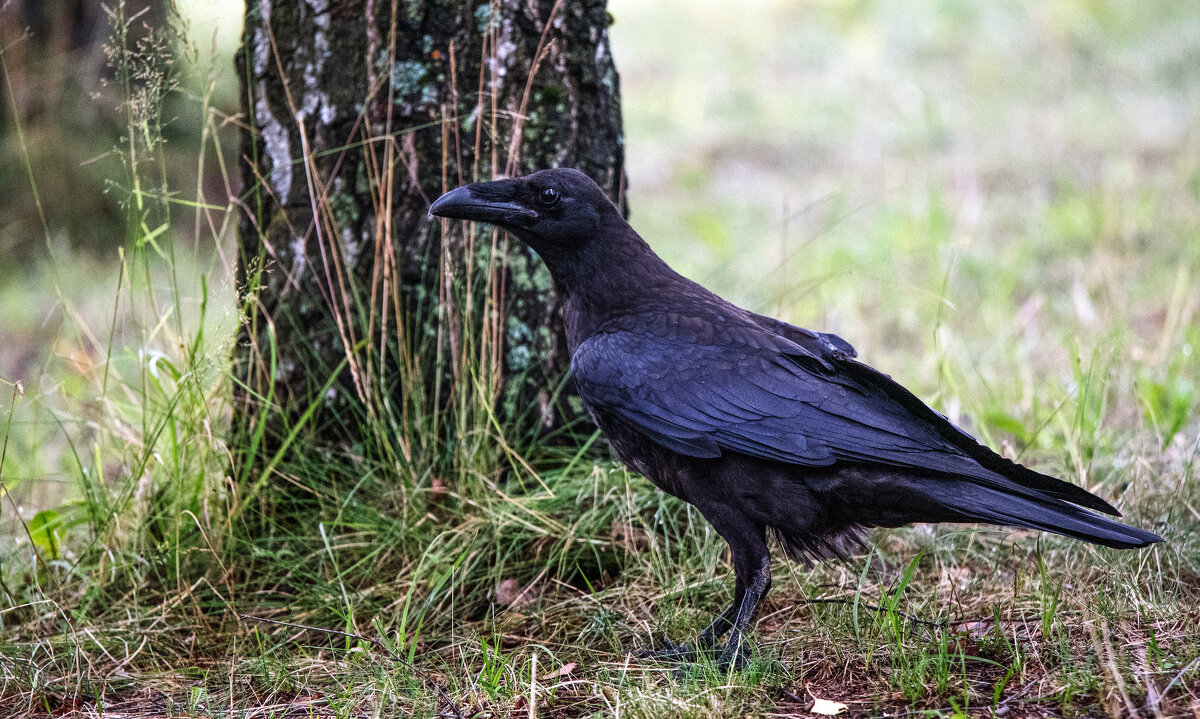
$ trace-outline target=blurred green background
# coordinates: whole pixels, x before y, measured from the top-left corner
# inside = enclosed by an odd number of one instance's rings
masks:
[[[1021,450],[1083,444],[1060,460],[1067,475],[1088,474],[1091,446],[1135,457],[1149,449],[1184,462],[1194,450],[1200,366],[1200,15],[1189,3],[1062,0],[1041,3],[889,0],[816,2],[688,0],[612,0],[612,43],[622,81],[632,224],[677,268],[742,305],[846,336],[866,360],[892,374],[972,430]],[[99,46],[47,62],[27,60],[10,12],[4,39],[13,93],[6,92],[0,203],[0,423],[11,413],[3,477],[27,516],[69,498],[92,431],[110,417],[99,401],[105,366],[135,365],[165,348],[152,346],[157,315],[122,288],[118,267],[125,223],[123,118]],[[240,22],[239,1],[178,3],[190,41],[177,48],[180,88],[166,99],[164,167],[181,197],[223,208],[236,155],[234,54]],[[178,211],[173,267],[192,307],[207,293],[210,343],[229,343],[234,327],[230,212]],[[152,289],[162,268],[148,265],[133,276]],[[24,117],[22,143],[11,120],[14,104]],[[28,177],[39,190],[43,227]]]

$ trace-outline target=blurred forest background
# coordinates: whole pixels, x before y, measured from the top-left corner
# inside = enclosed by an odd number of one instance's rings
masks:
[[[1032,3],[951,1],[611,0],[612,45],[621,80],[631,223],[670,264],[734,302],[848,338],[863,359],[892,375],[992,445],[1122,502],[1139,524],[1167,536],[1171,587],[1197,580],[1193,469],[1200,443],[1200,15],[1189,3],[1066,0]],[[10,2],[0,5],[4,68],[0,139],[0,569],[10,601],[37,545],[70,565],[89,539],[71,533],[100,491],[129,498],[150,490],[155,463],[170,464],[163,442],[183,443],[134,407],[171,399],[149,385],[184,381],[172,373],[182,336],[204,344],[207,408],[192,427],[219,436],[228,426],[228,385],[220,382],[240,316],[233,282],[238,110],[233,62],[243,8],[237,1],[178,0],[175,11],[130,3],[129,45],[162,62],[139,64],[133,76],[110,51],[112,26],[100,3]],[[132,185],[131,114],[154,110],[164,143],[151,165],[171,191],[168,233],[132,232],[130,206],[150,196]],[[1200,647],[1184,641],[1165,678],[1190,665],[1193,686]],[[38,534],[35,517],[51,509],[61,529]],[[713,540],[703,550],[714,563],[721,552]]]
[[[1069,354],[1078,351],[1137,375],[1141,395],[1121,398],[1126,409],[1175,429],[1196,403],[1196,275],[1200,267],[1200,70],[1200,16],[1179,4],[1064,0],[1043,4],[942,2],[702,2],[613,0],[613,46],[622,80],[632,223],[671,264],[738,303],[851,337],[865,357],[930,393],[947,381],[939,366],[949,361],[974,391],[952,391],[949,400],[1022,411],[1055,397],[1033,392],[1033,376],[1067,371]],[[0,307],[0,377],[28,393],[14,417],[7,480],[22,487],[28,512],[71,496],[71,463],[60,451],[65,427],[86,427],[87,372],[105,356],[153,351],[123,338],[135,322],[120,301],[118,253],[126,239],[127,113],[105,45],[113,28],[100,5],[8,2],[3,15],[8,80],[0,161]],[[180,0],[175,14],[155,5],[131,5],[133,45],[166,41],[141,27],[176,23],[172,92],[163,94],[164,172],[181,202],[174,216],[175,271],[197,304],[204,277],[215,342],[228,341],[234,325],[230,224],[218,225],[186,201],[223,207],[234,190],[236,87],[232,61],[239,40],[241,3]]]

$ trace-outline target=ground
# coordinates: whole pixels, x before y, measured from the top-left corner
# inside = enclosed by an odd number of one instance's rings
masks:
[[[369,456],[325,457],[275,471],[309,498],[303,507],[260,503],[266,480],[229,472],[221,429],[229,422],[227,355],[236,321],[223,199],[169,251],[150,242],[131,243],[124,257],[82,255],[49,236],[55,256],[0,281],[0,480],[0,716],[810,716],[814,698],[847,704],[848,715],[1194,716],[1200,706],[1200,498],[1194,476],[1200,436],[1200,18],[1179,4],[1067,0],[1025,5],[954,2],[611,2],[613,49],[622,78],[632,223],[675,267],[744,306],[847,337],[864,357],[1006,455],[1085,486],[1167,541],[1149,550],[1122,552],[1029,532],[962,526],[918,527],[876,533],[869,553],[812,569],[776,560],[774,585],[757,622],[758,651],[746,672],[727,675],[705,665],[684,674],[633,659],[629,651],[691,636],[732,597],[732,575],[724,545],[695,512],[602,458],[516,444],[482,419],[436,464]]]

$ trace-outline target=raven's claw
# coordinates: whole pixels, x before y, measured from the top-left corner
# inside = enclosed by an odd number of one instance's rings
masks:
[[[657,649],[644,649],[636,652],[635,656],[640,659],[646,659],[663,663],[673,663],[694,662],[697,657],[697,652],[692,646],[684,644],[674,644],[668,643]]]

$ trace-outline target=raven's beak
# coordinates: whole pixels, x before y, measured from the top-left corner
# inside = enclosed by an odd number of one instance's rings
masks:
[[[434,201],[428,210],[431,216],[491,223],[503,226],[530,227],[538,217],[537,212],[518,203],[503,198],[512,194],[511,188],[504,186],[502,181],[486,183],[477,183],[460,187],[450,191]]]

